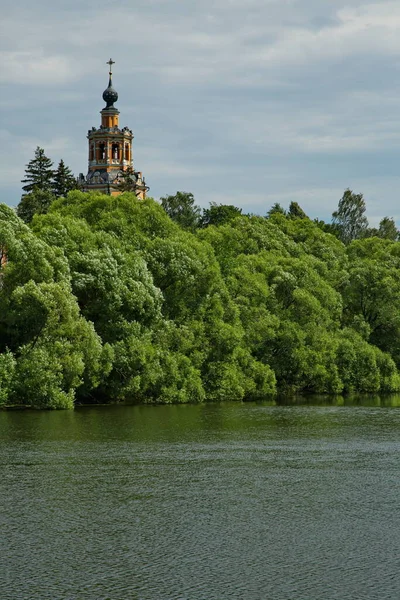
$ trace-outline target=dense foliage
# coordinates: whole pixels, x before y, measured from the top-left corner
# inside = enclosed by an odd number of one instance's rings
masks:
[[[386,223],[389,235],[342,241],[308,218],[295,202],[287,212],[277,206],[265,217],[242,215],[239,209],[211,206],[201,223],[191,195],[165,199],[165,208],[151,199],[139,200],[130,192],[114,197],[71,191],[67,196],[52,201],[46,211],[37,211],[29,227],[8,207],[0,205],[0,245],[7,257],[0,272],[0,405],[23,404],[39,407],[70,408],[77,401],[194,402],[261,398],[280,390],[322,393],[400,391],[400,243],[393,241],[393,227]],[[179,225],[166,212],[177,211],[181,203],[186,219]]]

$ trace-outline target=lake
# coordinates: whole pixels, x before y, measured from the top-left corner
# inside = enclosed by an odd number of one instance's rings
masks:
[[[240,404],[230,403],[193,406],[135,406],[81,407],[72,412],[0,412],[0,597],[4,600],[337,600],[397,599],[400,588],[399,557],[400,533],[400,423],[399,396],[386,399],[370,398],[366,403],[332,399],[329,406],[316,399],[297,405]]]

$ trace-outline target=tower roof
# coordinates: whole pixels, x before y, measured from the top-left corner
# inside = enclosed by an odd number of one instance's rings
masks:
[[[118,95],[117,91],[113,88],[112,83],[112,65],[116,63],[110,58],[107,64],[109,64],[109,83],[107,89],[103,93],[103,99],[106,103],[105,109],[115,108],[114,104],[118,99]]]

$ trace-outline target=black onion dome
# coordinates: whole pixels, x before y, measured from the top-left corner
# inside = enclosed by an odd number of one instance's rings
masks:
[[[110,76],[108,88],[103,92],[103,99],[106,103],[106,108],[113,108],[113,104],[118,100],[118,94],[117,92],[112,86],[111,76]]]

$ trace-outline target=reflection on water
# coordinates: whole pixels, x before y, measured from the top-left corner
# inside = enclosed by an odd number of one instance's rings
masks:
[[[295,405],[299,406],[303,405],[318,406],[353,406],[400,407],[400,394],[389,394],[385,395],[373,394],[354,394],[345,396],[337,395],[328,396],[324,395],[294,396],[282,396],[277,398],[273,405]]]
[[[80,408],[73,412],[0,412],[0,598],[7,600],[107,600],[205,600],[246,599],[299,600],[396,599],[400,585],[398,569],[400,470],[400,425],[399,396],[369,398],[307,398],[281,399],[274,403],[185,406],[149,406]]]

